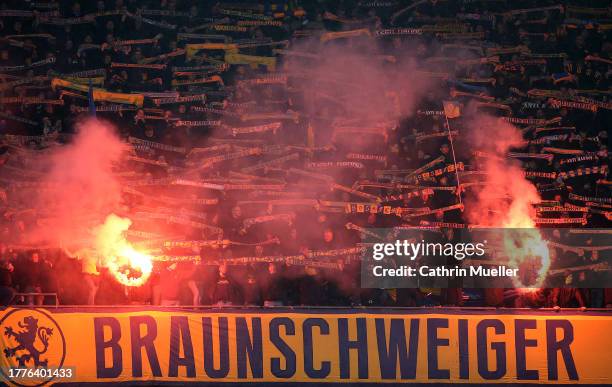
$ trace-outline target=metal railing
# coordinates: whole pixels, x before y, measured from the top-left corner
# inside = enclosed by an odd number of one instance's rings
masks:
[[[15,300],[21,297],[44,297],[53,297],[55,302],[55,307],[59,307],[59,301],[57,293],[47,292],[25,292],[23,293],[15,293],[9,304],[11,306],[23,306],[21,305],[12,305]],[[22,305],[25,306],[32,306],[30,305]],[[47,305],[45,306],[49,306],[51,305]]]
[[[172,305],[166,306],[146,304],[84,305],[42,305],[41,307],[56,309],[74,309],[95,311],[100,310],[126,309],[134,311],[143,310],[174,310],[207,311],[211,310],[220,311],[226,310],[255,311],[273,311],[282,312],[318,310],[339,310],[360,312],[375,311],[381,312],[386,311],[390,313],[396,311],[432,313],[457,312],[475,312],[497,314],[511,314],[515,312],[553,313],[566,312],[573,312],[578,313],[585,312],[612,313],[612,308],[524,308],[502,307],[483,307],[431,306],[401,307],[395,306],[255,306],[233,305]],[[14,308],[31,308],[31,305],[10,305]]]

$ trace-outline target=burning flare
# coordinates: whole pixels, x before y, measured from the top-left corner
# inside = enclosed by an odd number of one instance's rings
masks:
[[[117,281],[126,286],[142,286],[148,279],[152,270],[152,257],[136,250],[125,238],[124,233],[130,226],[132,222],[127,218],[122,218],[114,214],[110,214],[106,219],[104,224],[95,230],[95,242],[97,251],[102,258],[102,262],[103,266],[108,268],[109,272],[113,274]]]
[[[489,226],[504,228],[501,245],[506,256],[510,267],[519,268],[521,275],[513,278],[513,284],[518,288],[529,288],[535,290],[543,285],[550,265],[549,249],[534,221],[535,213],[532,205],[540,201],[540,197],[534,186],[524,178],[516,166],[510,165],[500,165],[494,162],[487,165],[488,172],[496,176],[492,179],[498,184],[491,187],[496,190],[495,195],[501,193],[507,199],[498,199],[488,203],[491,216]],[[499,180],[500,175],[504,177],[503,182]]]
[[[514,285],[518,288],[538,288],[542,286],[550,265],[549,249],[546,243],[542,238],[540,232],[537,228],[523,228],[519,229],[509,229],[504,232],[503,244],[504,250],[509,259],[509,266],[519,268],[522,276],[513,278]]]
[[[508,166],[504,169],[511,184],[505,184],[506,196],[511,199],[506,204],[507,208],[502,208],[503,219],[500,226],[505,228],[502,245],[505,253],[508,257],[510,266],[520,269],[521,276],[513,277],[513,283],[518,288],[525,288],[525,291],[534,291],[543,285],[550,265],[549,250],[545,240],[543,240],[540,232],[536,227],[534,219],[535,215],[533,205],[541,200],[539,194],[533,185],[523,177],[521,172],[514,166]],[[501,168],[494,168],[493,172],[499,174]]]
[[[472,142],[476,150],[485,151],[488,156],[478,160],[485,172],[486,184],[469,198],[468,217],[471,223],[486,227],[507,229],[499,241],[510,267],[519,268],[520,277],[513,277],[514,286],[518,288],[539,288],[544,283],[550,264],[550,257],[548,247],[534,221],[536,216],[533,205],[542,200],[535,186],[526,179],[521,168],[517,163],[507,159],[507,153],[510,149],[522,145],[522,132],[509,124],[489,117],[479,117],[473,125],[480,130],[472,131]],[[495,128],[495,136],[482,128]]]

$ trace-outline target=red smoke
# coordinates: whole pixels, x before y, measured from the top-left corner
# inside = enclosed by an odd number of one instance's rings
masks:
[[[508,228],[530,228],[535,226],[534,218],[535,212],[532,205],[540,201],[540,197],[534,185],[527,180],[517,161],[507,158],[508,151],[514,147],[520,146],[523,141],[521,132],[517,128],[506,122],[487,116],[480,116],[470,122],[469,143],[475,152],[481,152],[474,158],[482,171],[486,173],[483,185],[471,190],[466,200],[466,215],[471,224],[491,227]]]
[[[119,209],[121,202],[121,186],[113,174],[113,167],[127,148],[121,141],[110,124],[95,120],[87,120],[77,125],[77,133],[70,144],[53,148],[47,153],[36,161],[37,166],[45,170],[44,177],[40,181],[50,188],[37,192],[30,203],[43,219],[39,223],[37,228],[26,234],[26,242],[30,243],[63,244],[84,242],[92,237],[87,231],[90,227],[102,224],[107,215]]]
[[[496,234],[488,240],[490,244],[497,244],[498,251],[495,259],[506,260],[510,267],[519,268],[522,275],[513,278],[514,285],[518,288],[536,288],[542,286],[550,266],[549,250],[539,231],[535,226],[535,211],[533,205],[539,202],[541,198],[535,186],[526,179],[517,161],[507,158],[508,151],[512,148],[520,146],[523,141],[521,132],[517,128],[506,122],[486,116],[479,116],[470,123],[470,143],[477,154],[475,158],[481,170],[485,172],[484,185],[477,186],[466,199],[466,215],[471,224],[488,227],[509,229],[501,235]]]
[[[339,127],[357,127],[372,128],[379,126],[393,128],[401,118],[413,114],[417,101],[432,84],[427,78],[418,75],[416,59],[408,49],[401,56],[398,49],[393,57],[385,54],[382,44],[374,40],[354,39],[348,42],[340,40],[321,44],[318,40],[297,43],[293,46],[291,52],[298,53],[308,52],[313,57],[306,57],[290,55],[284,58],[286,71],[292,80],[290,87],[302,93],[305,99],[302,111],[309,115],[314,127],[317,146],[327,145],[321,132],[332,132]],[[368,143],[359,141],[363,136],[342,135],[342,139],[354,151],[368,148]]]

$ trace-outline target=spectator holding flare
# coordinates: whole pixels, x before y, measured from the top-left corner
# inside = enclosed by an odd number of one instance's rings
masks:
[[[71,258],[78,259],[81,261],[82,274],[87,288],[87,305],[95,305],[96,296],[100,285],[100,273],[98,269],[100,266],[100,261],[98,255],[94,250],[87,248],[80,249],[74,253],[65,248],[63,251]]]

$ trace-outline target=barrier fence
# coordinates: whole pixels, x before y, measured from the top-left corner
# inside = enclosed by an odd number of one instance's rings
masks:
[[[9,305],[13,304],[17,301],[22,301],[26,298],[33,298],[31,299],[38,298],[43,299],[46,297],[52,298],[55,306],[59,306],[59,299],[57,293],[51,292],[20,292],[14,293]]]
[[[612,310],[546,310],[470,308],[261,308],[109,307],[60,307],[47,308],[7,308],[0,311],[0,370],[2,380],[15,385],[37,385],[61,382],[97,383],[133,382],[172,383],[200,382],[267,383],[272,382],[399,383],[528,384],[612,384]],[[16,377],[16,369],[37,366],[52,373],[26,374]]]

